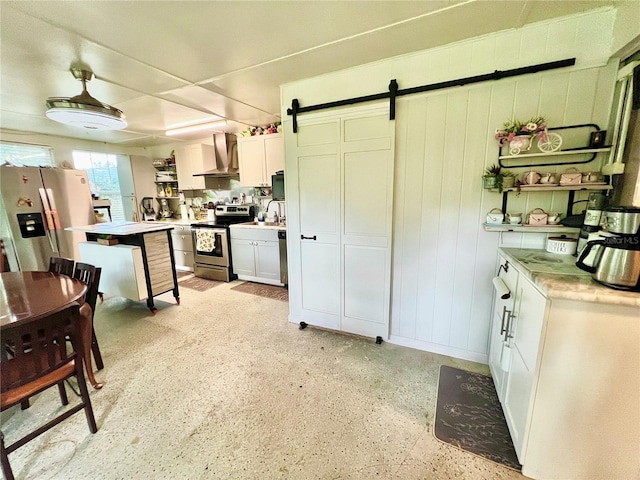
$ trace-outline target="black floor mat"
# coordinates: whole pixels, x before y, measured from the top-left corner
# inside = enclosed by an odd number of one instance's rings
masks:
[[[440,370],[434,434],[439,440],[519,471],[521,470],[499,400],[491,377],[443,365]]]

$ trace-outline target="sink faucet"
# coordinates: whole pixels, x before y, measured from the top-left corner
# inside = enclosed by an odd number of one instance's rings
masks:
[[[278,212],[277,213],[279,221],[282,221],[281,206],[281,202],[276,200],[275,202],[276,202],[278,208]],[[268,213],[268,210],[271,203],[275,201],[273,199],[268,202],[265,213],[269,214]]]

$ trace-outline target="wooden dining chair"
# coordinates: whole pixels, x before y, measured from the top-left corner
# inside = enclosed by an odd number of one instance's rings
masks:
[[[61,257],[51,257],[48,271],[54,273],[66,275],[70,277],[74,274],[74,260],[72,259]]]
[[[85,298],[85,303],[91,307],[92,313],[91,322],[92,320],[92,339],[91,350],[98,370],[102,370],[104,365],[99,346],[93,325],[93,319],[98,293],[99,284],[101,273],[101,267],[96,267],[93,265],[81,262],[76,262],[73,277],[87,284],[88,288]],[[87,369],[91,368],[91,365],[87,365]]]
[[[81,402],[9,445],[5,445],[4,434],[0,435],[0,454],[3,474],[7,480],[14,479],[8,458],[9,454],[79,411],[84,410],[90,432],[98,432],[83,371],[82,350],[83,344],[78,324],[80,316],[78,303],[75,303],[51,315],[35,320],[16,324],[2,330],[2,354],[0,358],[0,412],[12,407],[28,398],[56,385],[62,385],[65,380],[75,376],[79,387]],[[62,400],[63,405],[68,405],[66,394]],[[67,344],[66,338],[70,339],[71,349]],[[29,348],[24,348],[27,341]]]

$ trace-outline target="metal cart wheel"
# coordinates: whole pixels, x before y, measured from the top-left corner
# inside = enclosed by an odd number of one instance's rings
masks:
[[[562,144],[562,138],[559,134],[553,133],[547,133],[544,142],[539,136],[537,145],[539,150],[542,152],[548,153],[553,152],[559,150]]]

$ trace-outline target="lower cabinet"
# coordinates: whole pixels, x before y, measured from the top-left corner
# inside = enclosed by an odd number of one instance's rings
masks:
[[[500,258],[500,263],[498,276],[510,291],[509,297],[505,299],[496,294],[494,305],[492,331],[489,358],[490,368],[498,396],[501,403],[519,461],[523,464],[524,454],[524,444],[531,405],[532,389],[536,367],[538,349],[547,300],[524,275],[519,274],[515,267],[504,258]]]
[[[547,300],[533,285],[529,280],[522,275],[518,282],[515,304],[515,310],[507,329],[508,347],[510,351],[510,364],[505,385],[503,408],[511,434],[515,449],[522,463],[524,455],[526,434],[530,412],[532,407],[532,391],[535,380],[538,351],[541,341],[541,332],[546,308]]]
[[[194,256],[191,229],[191,225],[176,225],[172,233],[172,238],[176,268],[177,270],[190,271],[194,271]]]
[[[279,246],[276,229],[244,228],[235,228],[231,227],[231,251],[233,270],[240,280],[245,280],[276,285],[283,285],[280,281],[280,265]]]
[[[519,271],[502,257],[500,265],[508,265],[508,269],[500,268],[499,275],[511,293],[509,299],[495,298],[490,346],[490,368],[516,452],[524,475],[534,479],[578,478],[583,479],[619,479],[636,478],[640,468],[640,458],[637,454],[640,443],[640,350],[638,346],[640,335],[639,308],[631,305],[598,303],[545,296],[532,282],[525,271]]]
[[[504,402],[506,387],[507,376],[510,364],[511,356],[511,350],[509,340],[507,333],[509,331],[510,323],[514,317],[513,312],[518,280],[518,271],[506,260],[501,257],[498,277],[503,281],[505,285],[510,291],[510,295],[505,299],[496,294],[494,305],[490,349],[489,364],[492,375],[498,396],[500,401]]]

